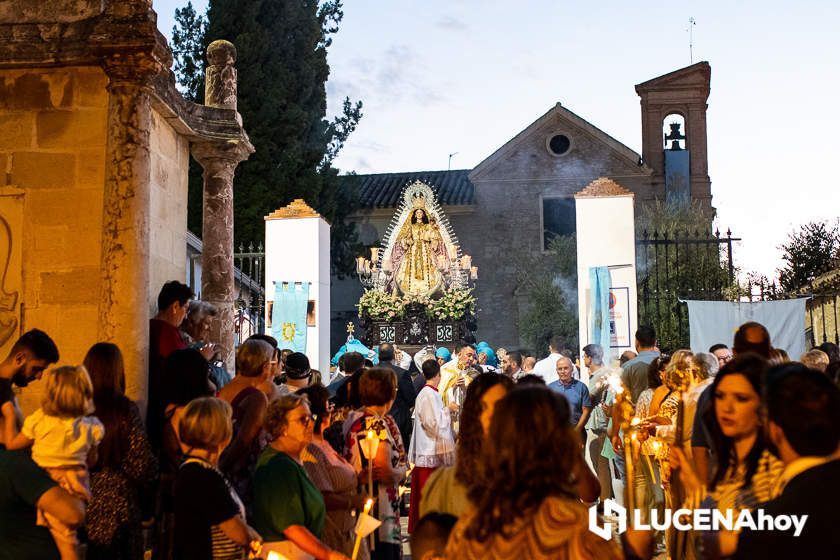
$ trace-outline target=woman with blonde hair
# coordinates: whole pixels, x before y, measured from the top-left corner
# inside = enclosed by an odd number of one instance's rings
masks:
[[[236,492],[218,468],[219,458],[222,452],[229,444],[232,436],[231,407],[224,401],[210,397],[194,399],[186,406],[179,422],[179,436],[185,451],[185,459],[179,469],[175,485],[175,556],[180,560],[242,560],[248,549],[257,549],[261,538],[245,521],[244,507]]]
[[[85,501],[91,498],[89,473],[87,465],[95,461],[96,447],[103,439],[105,430],[102,424],[96,417],[90,416],[94,410],[94,397],[93,386],[84,365],[59,367],[48,372],[45,380],[46,390],[39,409],[25,419],[20,433],[16,433],[14,422],[7,416],[5,424],[6,449],[13,450],[32,446],[32,460],[45,470],[64,489]],[[79,559],[78,540],[75,530],[48,513],[39,510],[38,524],[49,528],[63,560]]]

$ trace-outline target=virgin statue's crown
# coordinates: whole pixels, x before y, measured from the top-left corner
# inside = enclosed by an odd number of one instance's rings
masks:
[[[414,208],[422,208],[426,206],[426,198],[424,194],[420,193],[416,193],[413,197],[412,203]]]

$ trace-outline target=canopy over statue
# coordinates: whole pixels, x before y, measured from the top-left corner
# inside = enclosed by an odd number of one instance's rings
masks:
[[[460,254],[459,245],[446,217],[437,202],[434,190],[427,184],[417,181],[404,188],[402,201],[390,224],[380,247],[372,247],[370,260],[361,256],[357,258],[357,271],[363,285],[368,288],[360,300],[358,307],[363,323],[386,321],[395,325],[395,331],[385,329],[381,332],[405,331],[407,336],[396,336],[396,341],[443,341],[436,336],[426,335],[429,326],[448,321],[451,327],[447,330],[454,337],[462,336],[474,330],[474,301],[471,284],[477,277],[477,267],[472,266],[471,256]],[[376,340],[389,341],[390,336],[376,336]],[[463,328],[463,321],[468,321],[471,328]],[[413,314],[416,319],[405,325]]]

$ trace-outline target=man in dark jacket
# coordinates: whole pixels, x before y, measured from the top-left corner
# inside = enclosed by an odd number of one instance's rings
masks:
[[[408,449],[412,432],[412,410],[417,394],[410,375],[408,371],[394,364],[395,352],[392,344],[384,343],[379,346],[379,365],[393,370],[397,377],[397,395],[390,412],[400,430],[405,449]]]

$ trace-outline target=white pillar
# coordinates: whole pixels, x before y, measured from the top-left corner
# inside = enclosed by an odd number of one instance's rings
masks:
[[[266,325],[270,320],[270,302],[274,300],[275,285],[284,282],[310,282],[309,299],[315,305],[315,325],[307,327],[306,353],[310,360],[311,368],[321,370],[324,379],[329,379],[330,291],[330,225],[301,199],[297,199],[285,207],[277,210],[266,217],[265,244],[265,269]]]
[[[589,271],[591,267],[609,266],[611,283],[611,305],[615,302],[610,314],[611,322],[615,321],[617,338],[610,348],[604,348],[604,363],[609,366],[624,350],[633,349],[635,332],[637,328],[637,294],[635,249],[634,194],[613,181],[605,178],[599,178],[575,195],[576,203],[578,297],[579,307],[579,339],[582,357],[582,348],[593,341],[590,331],[591,296]],[[582,379],[588,379],[589,371],[581,371]]]

